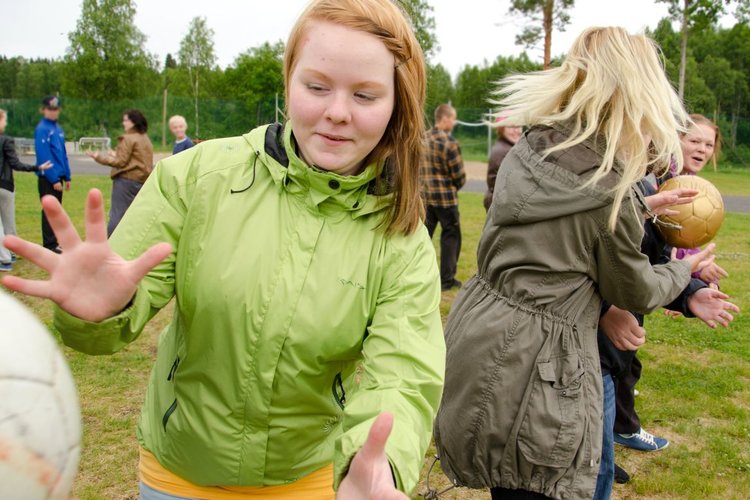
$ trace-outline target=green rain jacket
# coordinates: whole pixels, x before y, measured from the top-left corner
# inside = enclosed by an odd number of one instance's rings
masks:
[[[592,139],[545,157],[543,153],[569,136],[570,130],[562,126],[532,128],[509,152],[499,171],[497,185],[477,252],[478,272],[459,293],[453,305],[445,330],[447,349],[446,386],[435,426],[435,439],[443,471],[457,484],[477,488],[501,487],[530,490],[557,499],[584,499],[593,497],[602,445],[602,382],[597,342],[597,328],[602,297],[623,309],[646,313],[672,301],[690,281],[690,264],[682,260],[654,267],[640,250],[646,204],[635,185],[624,201],[614,233],[607,226],[613,202],[612,188],[619,178],[616,168],[596,185],[581,188],[601,163],[602,153]]]
[[[174,252],[141,281],[131,306],[117,316],[96,324],[84,322],[57,308],[54,322],[69,347],[91,354],[113,353],[136,339],[149,319],[174,297],[177,301],[172,322],[162,333],[138,429],[139,442],[169,470],[199,485],[274,485],[292,482],[333,462],[336,488],[364,440],[375,417],[383,410],[394,413],[394,428],[385,448],[399,489],[409,492],[417,483],[443,385],[445,349],[439,307],[441,293],[434,249],[424,226],[411,235],[386,237],[379,225],[385,210],[381,196],[374,196],[375,166],[369,166],[359,175],[347,177],[311,168],[295,154],[290,126],[275,125],[260,127],[241,137],[210,141],[160,162],[111,238],[111,246],[126,259],[134,259],[158,241],[171,242]]]

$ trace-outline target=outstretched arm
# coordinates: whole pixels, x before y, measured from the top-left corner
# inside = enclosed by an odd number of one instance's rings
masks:
[[[708,287],[697,291],[688,298],[688,306],[691,312],[710,327],[715,328],[720,325],[726,327],[734,318],[731,312],[738,313],[740,308],[732,303],[727,301],[728,295],[714,288]]]
[[[46,280],[31,280],[13,276],[4,277],[1,284],[14,291],[52,300],[68,313],[86,321],[98,322],[114,316],[125,308],[134,296],[139,282],[150,270],[170,254],[171,246],[165,243],[156,244],[135,260],[126,261],[110,248],[107,238],[102,196],[98,190],[93,189],[88,193],[85,216],[86,240],[81,239],[70,219],[56,198],[49,196],[42,197],[43,209],[64,251],[61,255],[14,236],[5,237],[5,246],[46,271],[50,278]]]

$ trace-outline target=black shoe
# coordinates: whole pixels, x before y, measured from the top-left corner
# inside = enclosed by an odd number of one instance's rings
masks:
[[[452,283],[448,285],[441,285],[442,291],[446,291],[451,289],[454,288],[461,288],[462,284],[462,282],[456,279],[454,279]]]
[[[619,466],[615,463],[614,478],[615,482],[619,484],[624,484],[629,482],[630,478],[629,474]]]

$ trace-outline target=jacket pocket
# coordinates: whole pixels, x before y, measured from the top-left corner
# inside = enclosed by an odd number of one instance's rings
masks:
[[[573,351],[557,354],[547,359],[537,359],[535,372],[532,376],[532,385],[524,417],[518,433],[518,446],[520,451],[529,462],[538,465],[555,468],[566,468],[572,464],[573,460],[581,445],[586,425],[586,411],[582,385],[584,373],[583,364],[577,353]]]

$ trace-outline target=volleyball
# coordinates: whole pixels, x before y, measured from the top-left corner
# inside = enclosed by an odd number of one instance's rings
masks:
[[[72,376],[65,359],[55,340],[40,321],[20,302],[7,293],[0,291],[0,498],[20,500],[67,499],[78,467],[81,437],[81,421],[78,397]]]
[[[691,203],[668,207],[680,213],[669,216],[660,216],[659,219],[673,225],[678,225],[680,228],[666,226],[661,224],[655,224],[661,235],[670,246],[681,248],[694,248],[702,246],[712,240],[718,232],[724,219],[724,205],[722,197],[717,188],[709,181],[695,175],[681,175],[669,179],[661,185],[660,191],[678,188],[688,188],[698,190],[699,194]]]

